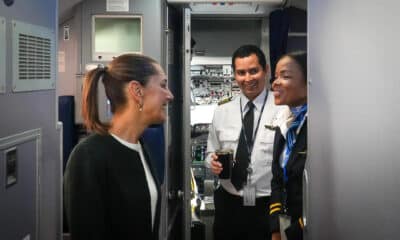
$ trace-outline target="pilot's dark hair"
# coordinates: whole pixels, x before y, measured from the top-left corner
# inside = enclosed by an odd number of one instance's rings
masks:
[[[265,55],[260,48],[254,45],[242,45],[233,53],[232,60],[232,67],[235,72],[235,62],[236,58],[242,58],[247,57],[253,54],[255,54],[257,57],[259,63],[265,72],[266,70],[266,59]]]

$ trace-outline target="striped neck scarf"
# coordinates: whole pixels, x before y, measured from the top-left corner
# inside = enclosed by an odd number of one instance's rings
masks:
[[[299,126],[301,125],[304,118],[307,112],[307,104],[298,107],[295,107],[290,109],[294,117],[294,120],[289,127],[287,132],[286,139],[286,147],[283,161],[282,162],[282,166],[284,174],[284,181],[286,182],[288,181],[288,177],[286,167],[288,161],[294,145],[296,141],[297,133],[296,133]]]

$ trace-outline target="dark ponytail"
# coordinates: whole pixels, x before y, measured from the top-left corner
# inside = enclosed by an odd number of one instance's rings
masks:
[[[86,128],[89,130],[103,134],[107,133],[109,125],[100,121],[98,107],[98,85],[100,78],[104,77],[104,74],[106,74],[106,69],[98,67],[99,68],[94,69],[90,71],[85,75],[82,92],[82,107],[81,112]]]
[[[106,134],[110,126],[109,124],[100,122],[98,107],[98,84],[101,78],[104,85],[106,95],[110,103],[112,113],[114,113],[125,106],[127,101],[124,91],[124,86],[133,80],[139,82],[142,86],[146,86],[150,77],[159,73],[157,68],[158,64],[154,59],[143,55],[135,54],[125,54],[116,58],[106,67],[98,67],[90,71],[85,75],[82,93],[82,115],[86,129],[102,134]]]

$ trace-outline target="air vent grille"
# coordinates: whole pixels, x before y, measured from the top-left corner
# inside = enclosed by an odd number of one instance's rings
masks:
[[[55,30],[45,27],[22,22],[13,20],[12,23],[12,45],[13,72],[12,92],[32,91],[54,89],[55,89],[56,69],[56,53]]]
[[[19,77],[20,80],[34,80],[51,79],[51,39],[35,36],[24,34],[19,34],[19,52],[18,56],[19,62],[18,61]]]

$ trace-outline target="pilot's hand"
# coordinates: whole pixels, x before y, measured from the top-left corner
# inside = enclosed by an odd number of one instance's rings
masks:
[[[218,157],[215,153],[212,153],[211,156],[211,163],[210,161],[211,166],[211,170],[214,174],[219,175],[223,169],[222,166],[222,165],[218,160],[217,161]]]

